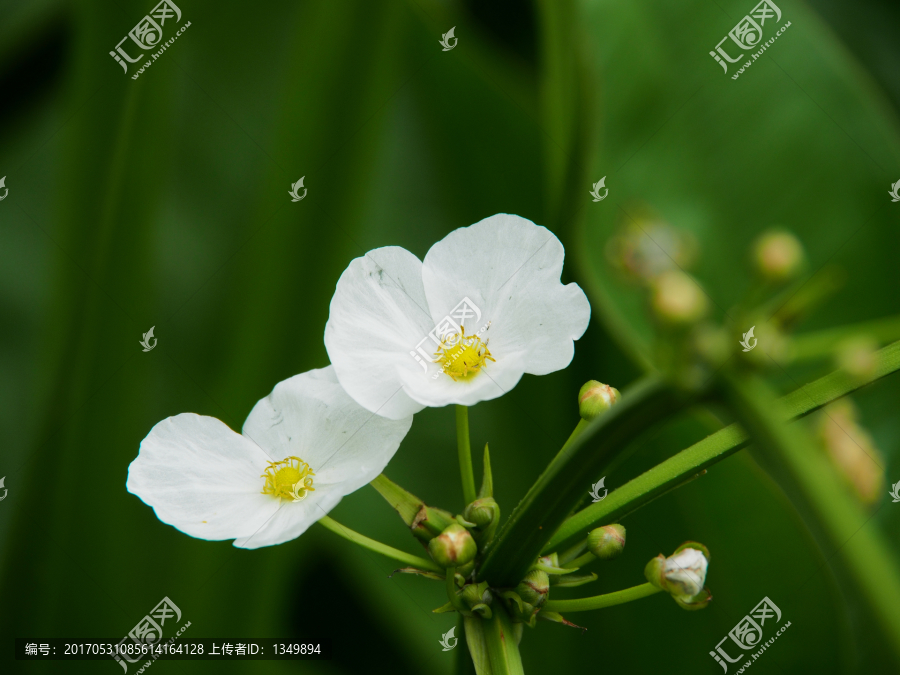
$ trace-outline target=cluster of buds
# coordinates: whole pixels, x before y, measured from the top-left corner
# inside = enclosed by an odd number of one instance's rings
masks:
[[[645,576],[651,584],[671,594],[676,603],[688,610],[704,609],[712,599],[710,591],[704,586],[710,557],[708,549],[701,544],[694,542],[685,542],[668,558],[660,554],[645,566]]]

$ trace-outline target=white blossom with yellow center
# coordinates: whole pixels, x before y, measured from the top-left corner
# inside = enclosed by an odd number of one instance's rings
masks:
[[[503,395],[514,387],[525,373],[542,375],[566,368],[574,355],[574,343],[587,329],[591,308],[583,291],[574,282],[564,286],[560,281],[564,259],[564,247],[550,231],[516,215],[498,214],[468,227],[459,228],[431,247],[423,261],[401,247],[378,248],[351,262],[338,281],[325,332],[325,345],[341,385],[362,407],[391,419],[401,419],[426,407],[439,407],[451,404],[471,405]],[[462,330],[445,334],[443,343],[420,342],[467,297],[482,313],[459,322]],[[417,360],[411,355],[421,343],[428,347],[431,360]]]
[[[332,367],[299,374],[276,385],[271,394],[255,404],[239,435],[216,418],[186,413],[158,422],[142,442],[138,456],[129,467],[126,489],[152,507],[160,520],[191,536],[209,540],[233,539],[236,547],[253,548],[282,543],[300,536],[310,525],[327,514],[345,496],[365,485],[382,472],[411,426],[412,416],[395,421],[371,414],[351,399],[338,383]]]

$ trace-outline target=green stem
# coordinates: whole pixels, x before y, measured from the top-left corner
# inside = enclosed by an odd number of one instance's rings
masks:
[[[399,550],[367,537],[342,525],[328,516],[323,516],[318,522],[329,530],[362,547],[403,563],[418,568],[444,574],[444,569],[432,561]]]
[[[592,552],[587,552],[565,564],[560,563],[563,567],[571,569],[580,568],[589,563],[597,559]]]
[[[456,425],[459,461],[465,505],[469,504],[476,499],[476,491],[470,444],[468,414],[468,407],[461,405],[456,405]]]
[[[510,619],[501,603],[495,601],[492,619],[484,621],[484,634],[492,675],[525,675],[519,652],[517,640],[514,633]]]
[[[558,561],[561,566],[566,566],[566,564],[582,555],[586,551],[587,545],[587,539],[583,539],[571,547],[558,555]]]
[[[549,541],[542,552],[546,554],[574,535],[595,525],[615,522],[671,490],[688,482],[706,468],[728,457],[747,445],[750,437],[739,425],[733,423],[684,450],[612,492],[603,501],[590,505],[567,519]],[[878,351],[875,358],[876,366],[873,376],[864,381],[856,380],[837,370],[777,400],[776,408],[782,420],[795,420],[811,413],[831,402],[900,369],[900,342],[896,342]]]
[[[457,675],[470,675],[473,671],[477,675],[492,675],[485,637],[484,620],[476,614],[470,617],[461,617],[461,623],[464,627],[463,633],[468,651],[457,653]]]
[[[479,579],[487,580],[495,587],[513,587],[522,579],[547,542],[587,491],[591,480],[595,480],[616,457],[627,450],[632,442],[649,428],[681,410],[689,402],[659,378],[651,377],[642,381],[625,392],[620,402],[593,420],[569,443],[554,458],[521,501],[487,549],[486,556],[478,573]]]
[[[544,606],[543,610],[566,613],[599,609],[626,603],[652,595],[662,590],[648,583],[611,593],[580,599],[548,601]]]

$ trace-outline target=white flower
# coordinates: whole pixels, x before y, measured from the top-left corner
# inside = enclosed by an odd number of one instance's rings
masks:
[[[392,419],[400,419],[424,408],[456,404],[469,405],[501,396],[513,388],[525,373],[543,375],[565,368],[573,358],[574,342],[587,330],[591,308],[583,291],[574,283],[563,285],[560,281],[564,258],[564,247],[550,231],[516,215],[499,214],[450,233],[430,249],[423,262],[401,247],[378,248],[352,261],[338,282],[325,332],[325,345],[340,383],[355,400],[369,410]],[[444,341],[437,343],[429,333]]]
[[[677,595],[688,596],[694,596],[702,591],[705,583],[708,565],[707,559],[701,551],[693,548],[686,548],[666,559],[664,566],[663,573],[669,585],[670,592]]]
[[[256,403],[239,434],[215,418],[188,413],[170,417],[156,424],[141,444],[139,454],[129,467],[126,489],[152,507],[160,520],[191,536],[209,540],[233,539],[236,547],[255,548],[281,543],[298,537],[339,503],[342,498],[373,480],[388,463],[411,426],[412,416],[395,422],[370,413],[354,402],[339,385],[332,367],[300,374],[277,384],[270,395]]]

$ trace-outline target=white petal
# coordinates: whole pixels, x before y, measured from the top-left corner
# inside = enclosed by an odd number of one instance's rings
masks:
[[[340,502],[342,496],[339,491],[318,489],[300,502],[283,502],[277,513],[252,535],[236,539],[233,544],[236,547],[251,549],[283,543],[298,537],[304,533],[311,525],[324,516]]]
[[[129,465],[126,489],[152,507],[160,520],[193,537],[210,540],[228,539],[250,535],[265,523],[278,509],[279,501],[261,492],[265,480],[260,477],[267,465],[268,456],[253,443],[214,418],[187,413],[160,421],[142,442],[138,457]]]
[[[339,384],[333,368],[329,366],[292,377],[278,384],[270,395],[256,404],[244,424],[243,433],[268,451],[276,462],[295,455],[308,463],[315,474],[314,487],[331,485],[329,492],[339,492],[337,499],[358,489],[379,475],[396,451],[412,424],[412,416],[393,421],[366,410],[354,401]]]
[[[401,419],[421,410],[423,406],[410,399],[402,389],[399,373],[421,368],[410,354],[433,327],[421,280],[421,262],[412,254],[400,247],[386,247],[371,251],[363,257],[353,260],[338,281],[325,331],[325,346],[339,381],[352,398],[368,410],[392,419]]]

